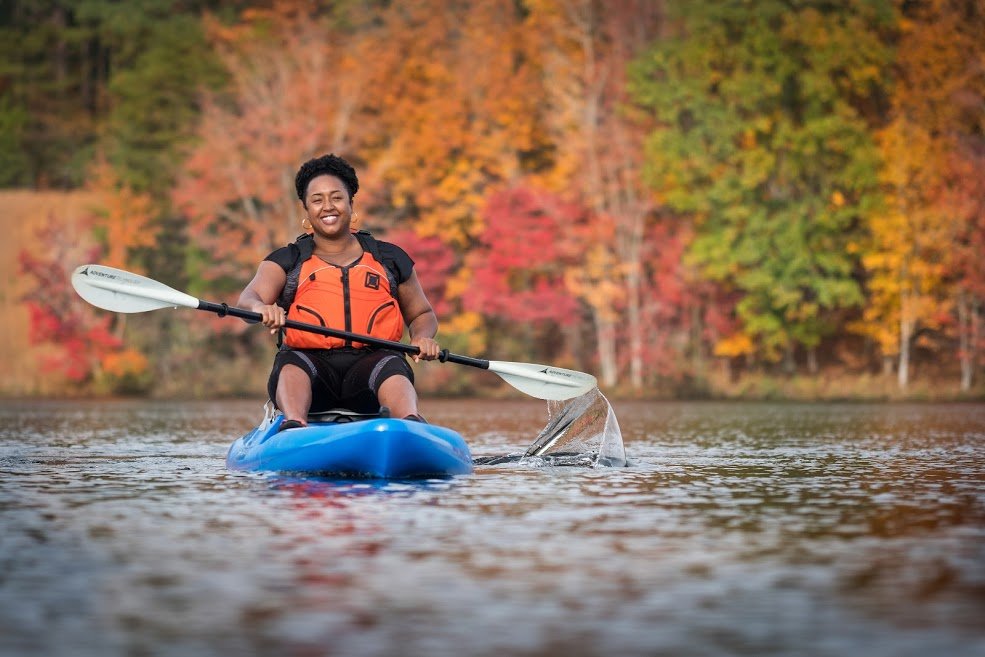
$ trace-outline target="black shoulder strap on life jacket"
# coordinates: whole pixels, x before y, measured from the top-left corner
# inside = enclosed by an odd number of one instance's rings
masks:
[[[287,280],[277,303],[287,310],[293,302],[298,289],[301,268],[304,262],[311,258],[314,250],[314,240],[312,235],[307,233],[299,236],[293,244],[297,251],[296,259],[291,267],[287,272]],[[360,230],[354,233],[363,250],[369,253],[375,260],[383,265],[389,281],[391,294],[396,298],[397,294],[398,281],[395,266],[392,262],[384,260],[380,252],[379,243],[368,230]]]
[[[306,233],[299,236],[292,246],[296,249],[296,254],[295,259],[292,265],[287,271],[287,279],[284,288],[276,302],[287,311],[293,302],[299,284],[300,270],[304,262],[312,256],[314,249],[314,240],[311,234]]]
[[[364,251],[368,252],[375,260],[384,266],[390,287],[391,294],[395,299],[397,296],[398,281],[394,263],[383,259],[380,252],[379,243],[372,235],[369,231],[360,229],[355,234],[356,237]]]

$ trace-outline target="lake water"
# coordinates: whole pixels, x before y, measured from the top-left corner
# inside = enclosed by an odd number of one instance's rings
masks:
[[[258,403],[1,402],[0,412],[0,654],[68,656],[162,655],[405,656],[661,655],[676,656],[985,656],[985,405],[816,405],[614,402],[630,464],[624,468],[558,467],[539,461],[480,466],[474,475],[415,483],[335,482],[230,472],[223,467],[226,448],[261,418]],[[478,458],[524,451],[546,421],[546,405],[535,401],[427,401],[428,419],[460,430]]]

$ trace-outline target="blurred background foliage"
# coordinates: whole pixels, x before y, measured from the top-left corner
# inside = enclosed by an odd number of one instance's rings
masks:
[[[438,1],[8,0],[0,4],[0,180],[16,247],[3,300],[25,328],[5,342],[46,379],[10,379],[5,394],[261,395],[273,348],[268,334],[239,322],[186,311],[119,317],[87,307],[67,284],[76,265],[92,261],[137,271],[206,299],[233,302],[265,254],[301,232],[293,175],[307,158],[334,151],[356,164],[362,187],[355,201],[361,225],[410,252],[442,321],[440,341],[454,351],[504,360],[543,361],[596,373],[605,391],[630,396],[844,398],[982,396],[985,359],[985,39],[985,6],[978,0],[444,0]],[[495,380],[429,363],[419,384],[430,394],[499,394]]]

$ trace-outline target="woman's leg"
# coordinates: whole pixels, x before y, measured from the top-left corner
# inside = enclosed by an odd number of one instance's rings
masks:
[[[389,407],[392,418],[404,418],[410,415],[419,416],[418,409],[418,397],[413,384],[406,376],[394,375],[389,377],[380,385],[377,395],[381,406]]]
[[[297,366],[292,364],[285,364],[280,371],[277,383],[275,403],[284,415],[284,420],[296,420],[307,426],[307,417],[312,403],[312,392],[311,381],[307,373]]]

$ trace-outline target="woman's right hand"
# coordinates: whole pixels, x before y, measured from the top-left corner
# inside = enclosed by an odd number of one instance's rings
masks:
[[[280,328],[284,326],[287,313],[283,308],[276,304],[262,305],[255,306],[253,310],[262,316],[261,323],[270,329],[271,334],[277,333]]]
[[[275,303],[283,289],[286,282],[286,274],[280,266],[266,260],[261,262],[253,279],[241,293],[237,302],[237,306],[261,315],[261,322],[270,329],[271,334],[276,334],[286,321],[286,311]]]

